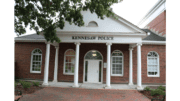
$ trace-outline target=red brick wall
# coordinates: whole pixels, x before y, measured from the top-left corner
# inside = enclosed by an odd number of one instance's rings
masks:
[[[142,45],[141,50],[142,68],[142,83],[152,83],[159,84],[157,83],[161,84],[159,83],[165,84],[166,82],[166,50],[165,52],[166,48],[165,45]],[[160,71],[160,77],[147,77],[147,56],[148,52],[151,52],[149,51],[154,51],[158,53],[159,55]],[[137,81],[137,48],[134,48],[133,53],[133,82],[136,83]]]
[[[147,25],[150,29],[155,29],[155,31],[158,31],[160,33],[164,32],[163,33],[162,35],[166,34],[166,11],[165,11],[163,12],[152,21]]]
[[[64,54],[67,49],[73,49],[75,52],[75,44],[73,43],[66,44],[64,43],[60,43],[59,48],[59,55],[58,62],[59,60],[58,67],[58,81],[61,82],[66,81],[64,82],[70,81],[68,82],[73,82],[74,80],[74,75],[64,75],[63,72],[64,58]]]
[[[46,44],[44,43],[24,43],[16,42],[15,45],[15,51],[16,71],[15,76],[21,78],[39,79],[43,80],[44,76],[45,52],[46,54]],[[142,83],[165,83],[165,69],[166,63],[165,58],[165,46],[163,45],[143,45],[142,48]],[[98,50],[103,56],[103,62],[106,62],[107,57],[106,56],[107,52],[107,48],[106,44],[88,44],[82,43],[80,46],[79,67],[79,82],[83,82],[84,57],[87,52],[91,50]],[[113,44],[111,47],[111,53],[115,50],[119,50],[123,52],[124,56],[124,75],[123,77],[115,76],[111,76],[111,83],[128,83],[129,81],[129,49],[128,51],[129,45],[127,44]],[[74,80],[74,76],[72,75],[64,75],[63,72],[64,58],[64,54],[67,49],[74,49],[75,51],[75,44],[73,43],[60,43],[59,53],[58,74],[58,81],[61,82],[65,81],[66,82],[73,82]],[[160,77],[147,77],[147,53],[150,51],[157,51],[160,57]],[[30,69],[31,53],[35,48],[40,48],[42,51],[42,62],[41,73],[39,74],[34,73],[30,73]],[[54,67],[55,51],[55,47],[51,45],[50,55],[49,72],[49,79],[53,81],[54,71]],[[137,81],[137,50],[138,49],[134,48],[133,53],[133,82],[136,83]],[[103,82],[106,83],[106,68],[103,68]]]
[[[16,70],[15,75],[16,77],[21,78],[37,79],[43,79],[44,74],[43,70],[44,72],[44,67],[43,69],[45,62],[45,57],[46,47],[45,43],[28,43],[16,42],[15,45],[15,59],[16,63],[15,72]],[[39,72],[38,74],[34,73],[30,73],[30,68],[31,56],[31,52],[36,48],[38,48],[42,50],[42,68],[41,66],[42,71],[39,75]]]
[[[122,51],[122,52],[124,56],[124,75],[122,76],[111,76],[111,83],[128,83],[129,81],[129,45],[128,44],[124,45],[126,44],[112,44],[111,49],[111,54],[114,50],[118,50]],[[105,72],[104,74],[106,74]]]

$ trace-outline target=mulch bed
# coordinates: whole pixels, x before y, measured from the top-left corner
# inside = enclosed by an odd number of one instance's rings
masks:
[[[154,98],[163,99],[164,95],[157,95],[151,96],[151,92],[150,94],[151,91],[147,91],[143,90],[144,91],[138,91],[141,93],[145,96],[150,99]],[[152,89],[157,89],[158,87],[153,86],[149,87],[151,86],[148,87]],[[159,100],[153,100],[156,101],[161,101]],[[165,99],[164,101],[166,101],[166,96]]]
[[[23,86],[21,85],[17,85],[15,88],[15,90],[21,90],[22,94],[22,95],[34,93],[36,91],[43,89],[44,87],[35,86],[32,84],[33,85],[29,88],[23,88]],[[17,95],[17,92],[15,92],[15,95]]]

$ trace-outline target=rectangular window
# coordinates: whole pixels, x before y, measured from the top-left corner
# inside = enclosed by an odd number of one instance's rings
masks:
[[[42,57],[42,51],[40,49],[36,49],[32,51],[31,56],[31,65],[30,72],[33,73],[41,73]]]
[[[111,66],[112,69],[111,74],[112,72],[112,76],[117,76],[120,75],[118,76],[124,75],[122,73],[123,69],[122,71],[123,68],[122,65],[123,67],[122,56],[113,56],[112,59],[112,66],[111,64],[112,68]]]
[[[148,69],[147,67],[148,71],[148,76],[158,76],[159,75],[158,72],[159,71],[158,68],[159,67],[158,62],[158,58],[156,57],[148,57],[148,63],[147,61],[148,65]]]
[[[64,68],[63,72],[64,70],[63,74],[72,75],[74,74],[75,64],[75,54],[74,50],[70,49],[69,49],[65,52],[64,63]]]
[[[74,73],[74,71],[75,63],[74,65],[75,56],[66,56],[65,67],[65,73]]]

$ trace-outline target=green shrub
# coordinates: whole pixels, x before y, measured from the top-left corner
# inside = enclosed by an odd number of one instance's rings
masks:
[[[158,89],[160,89],[164,91],[166,90],[165,87],[161,86],[159,86]]]
[[[16,82],[15,84],[15,88],[17,86]]]
[[[151,90],[149,87],[145,87],[144,90],[148,91],[152,91]]]
[[[35,86],[39,86],[39,82],[33,82],[34,87]]]
[[[31,87],[31,83],[30,82],[26,82],[25,81],[21,82],[21,84],[23,87],[24,88],[30,88]]]
[[[24,81],[19,80],[21,81],[18,82],[21,83],[22,86],[22,83],[26,82]]]
[[[163,90],[159,89],[154,89],[156,90],[151,90],[151,96],[156,95],[165,95],[165,92]]]

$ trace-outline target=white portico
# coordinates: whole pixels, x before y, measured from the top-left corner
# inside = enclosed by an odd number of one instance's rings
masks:
[[[137,47],[137,89],[142,89],[141,63],[141,51],[142,39],[147,36],[147,33],[143,31],[134,25],[120,17],[116,20],[110,17],[111,18],[106,18],[103,20],[98,19],[96,14],[91,14],[89,11],[81,13],[84,15],[85,26],[83,27],[78,27],[74,25],[70,25],[67,21],[65,24],[65,28],[63,30],[57,29],[57,35],[60,39],[62,44],[63,43],[74,43],[75,47],[75,61],[73,73],[74,77],[74,83],[73,87],[79,87],[78,80],[79,82],[79,64],[82,60],[80,61],[79,57],[81,53],[81,48],[80,50],[81,44],[90,43],[97,44],[101,43],[106,45],[106,65],[107,63],[106,70],[106,88],[111,88],[111,70],[112,66],[111,59],[112,54],[111,47],[114,44],[128,44],[129,46],[129,85],[133,85],[133,66],[132,62],[133,62],[132,52],[134,47]],[[102,55],[101,57],[101,52],[96,51],[96,49],[92,50],[88,50],[90,51],[92,56],[94,51],[102,58],[85,58],[86,56],[85,54],[83,62],[84,63],[83,78],[83,83],[103,83],[103,68],[105,64],[105,62],[103,62],[104,57]],[[61,44],[59,47],[59,44],[55,43],[51,43],[47,42],[46,45],[46,54],[43,85],[48,85],[49,60],[50,50],[50,44],[55,46],[56,50],[55,54],[54,73],[54,78],[53,82],[57,82],[58,74],[58,55],[60,49],[61,51]],[[87,66],[86,61],[88,61],[88,62]],[[86,65],[88,68],[86,70]],[[86,78],[87,80],[84,79]]]

